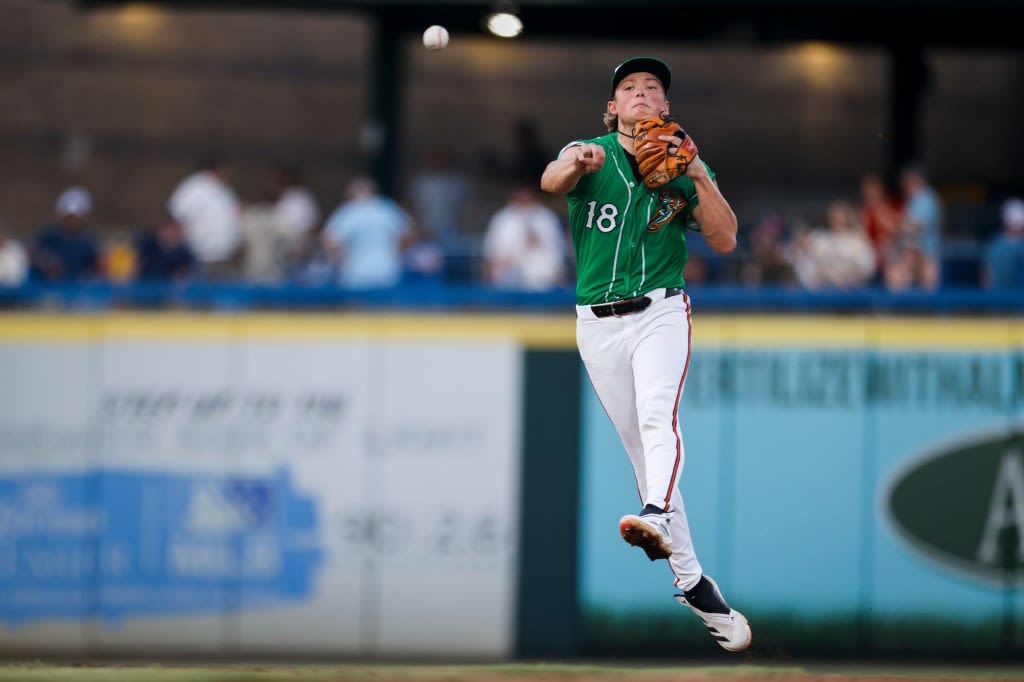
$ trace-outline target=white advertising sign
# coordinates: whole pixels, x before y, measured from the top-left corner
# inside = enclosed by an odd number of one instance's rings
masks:
[[[295,653],[334,655],[507,655],[513,645],[519,484],[520,350],[513,342],[352,338],[306,341],[229,336],[193,339],[101,338],[73,343],[0,343],[0,594],[0,651],[45,647],[48,651]]]

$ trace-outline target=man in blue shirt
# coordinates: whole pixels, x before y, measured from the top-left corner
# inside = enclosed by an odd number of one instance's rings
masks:
[[[991,240],[986,248],[983,267],[983,284],[986,288],[997,289],[1024,289],[1024,200],[1014,197],[1005,201],[1002,207],[1002,231]]]
[[[394,287],[400,281],[402,273],[402,254],[412,236],[412,224],[409,215],[392,199],[379,195],[375,183],[368,178],[356,178],[348,187],[345,202],[334,211],[325,225],[325,238],[330,246],[337,249],[340,261],[338,282],[343,286],[354,288]]]
[[[144,281],[157,281],[180,280],[195,274],[196,260],[186,242],[183,226],[169,213],[164,213],[155,229],[141,236],[136,243],[138,262],[137,279]]]
[[[940,198],[928,181],[922,166],[915,163],[907,165],[901,172],[900,181],[904,202],[903,218],[886,251],[884,276],[886,287],[891,291],[901,291],[915,289],[934,291],[939,287],[941,280],[941,236],[943,209]]]
[[[43,226],[38,233],[32,246],[32,273],[34,277],[50,281],[75,281],[98,276],[100,268],[99,254],[94,238],[86,230],[86,223],[91,212],[92,205],[90,193],[82,187],[73,187],[64,191],[58,199],[56,206],[56,220]]]

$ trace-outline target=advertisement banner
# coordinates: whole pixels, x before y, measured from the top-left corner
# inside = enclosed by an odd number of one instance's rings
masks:
[[[839,345],[827,325],[797,320],[788,345],[772,335],[695,344],[679,413],[686,451],[681,487],[699,559],[733,605],[750,618],[756,642],[759,631],[779,646],[829,653],[905,650],[992,653],[1024,650],[1016,623],[1024,619],[1024,600],[1017,595],[1024,577],[1024,357],[1009,322],[998,335],[957,320],[933,325],[949,334],[885,343],[885,323],[864,321]],[[643,623],[662,623],[663,639],[715,648],[696,620],[672,601],[672,576],[664,562],[649,562],[617,536],[617,518],[640,510],[629,462],[588,382],[584,381],[584,413],[581,599],[591,645],[598,648],[651,631]]]
[[[242,334],[211,334],[201,324],[192,335],[104,334],[78,341],[50,340],[0,342],[0,546],[0,650],[27,650],[255,653],[505,655],[513,646],[519,471],[520,350],[512,341],[359,337],[325,338],[316,332],[285,339],[261,334],[258,325]]]

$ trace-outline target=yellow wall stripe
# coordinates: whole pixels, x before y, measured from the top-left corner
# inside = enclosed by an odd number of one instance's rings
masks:
[[[574,316],[561,314],[411,313],[368,314],[364,313],[149,313],[133,312],[96,314],[0,313],[0,343],[23,342],[74,343],[103,338],[197,341],[230,337],[247,337],[301,341],[375,337],[433,339],[508,339],[533,348],[575,348]],[[972,350],[1024,348],[1024,320],[1017,318],[935,318],[848,316],[758,315],[699,315],[694,317],[694,342],[697,347],[856,348],[867,345],[896,348]]]
[[[575,347],[573,317],[561,315],[457,314],[342,314],[266,313],[241,314],[163,313],[110,313],[101,315],[17,314],[0,314],[0,342],[19,342],[76,343],[92,339],[106,338],[196,341],[229,337],[247,337],[301,341],[379,337],[390,338],[403,337],[425,339],[506,339],[533,347]]]
[[[832,348],[873,346],[889,348],[948,349],[959,350],[1024,348],[1024,320],[1016,318],[938,318],[849,316],[745,316],[709,316],[693,320],[695,345],[735,347],[751,345],[759,347]]]

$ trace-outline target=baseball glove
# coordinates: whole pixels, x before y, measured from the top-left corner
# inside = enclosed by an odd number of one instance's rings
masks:
[[[697,155],[697,148],[692,139],[676,121],[659,117],[652,117],[638,121],[633,128],[635,155],[646,186],[653,189],[664,185],[685,173],[687,167]],[[678,146],[667,141],[659,139],[661,135],[678,137],[684,141]]]

